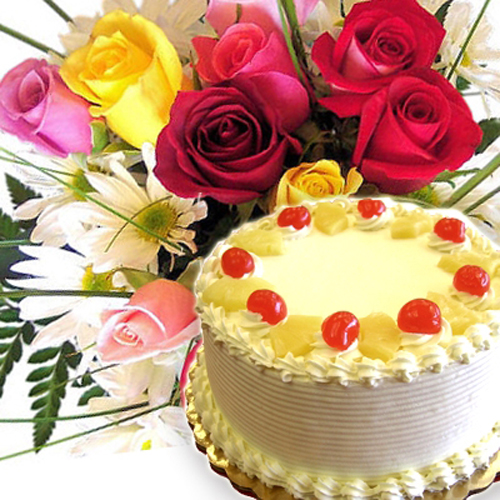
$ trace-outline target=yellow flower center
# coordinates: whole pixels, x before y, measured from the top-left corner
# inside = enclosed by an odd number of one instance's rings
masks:
[[[472,61],[470,57],[467,52],[465,52],[462,59],[460,63],[460,65],[464,67],[468,67],[471,66],[472,62]]]
[[[88,193],[96,191],[94,189],[88,181],[83,170],[79,169],[75,173],[71,183],[72,186],[78,189],[84,193]],[[73,191],[74,198],[78,201],[85,201],[85,197],[77,192]]]
[[[135,217],[136,222],[150,231],[166,239],[168,238],[172,230],[176,225],[179,215],[179,213],[166,201],[161,201],[163,202],[154,203],[148,206]],[[158,242],[157,238],[139,229],[137,229],[139,236],[147,241]]]
[[[151,450],[152,448],[152,444],[151,440],[146,440],[142,445],[141,450],[147,451],[145,450]]]
[[[113,276],[114,272],[110,271],[105,273],[94,273],[91,266],[87,266],[85,272],[84,276],[82,280],[82,289],[89,291],[105,291],[118,290],[113,285]]]

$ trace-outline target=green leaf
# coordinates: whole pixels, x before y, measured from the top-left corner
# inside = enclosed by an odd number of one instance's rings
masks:
[[[90,399],[96,397],[101,397],[105,395],[106,395],[106,391],[99,386],[93,386],[93,387],[84,392],[84,393],[80,398],[78,402],[78,406],[82,406],[87,405]]]
[[[449,9],[451,5],[453,0],[447,0],[446,2],[441,5],[434,15],[441,24],[443,24],[446,18]]]
[[[26,322],[21,329],[22,337],[24,344],[29,345],[31,344],[36,335],[36,333],[33,324]]]
[[[44,396],[36,400],[32,403],[31,408],[33,410],[38,410],[46,406],[47,405],[48,397],[46,396]]]
[[[485,119],[479,122],[479,126],[480,126],[483,132],[483,136],[482,141],[476,151],[476,154],[480,154],[484,152],[500,135],[500,118],[491,118],[489,119]]]
[[[21,233],[21,229],[18,223],[13,221],[11,217],[0,210],[0,239],[5,240],[16,239]]]
[[[53,373],[54,367],[55,366],[45,366],[47,367],[42,367],[38,368],[29,374],[26,380],[29,382],[37,382],[44,379],[48,377]]]
[[[18,321],[19,319],[17,310],[10,307],[6,307],[8,308],[2,309],[0,311],[0,322],[9,323]]]
[[[55,358],[59,354],[60,350],[59,348],[47,348],[38,351],[32,354],[27,362],[33,364],[44,363]]]
[[[97,120],[91,122],[90,126],[92,131],[92,143],[93,147],[92,152],[93,154],[97,154],[103,151],[106,146],[110,143],[108,130],[104,122]]]
[[[7,185],[11,200],[14,205],[18,205],[23,203],[28,200],[36,197],[37,195],[33,190],[14,177],[8,174],[5,175]]]
[[[0,339],[5,339],[13,337],[19,334],[19,327],[2,327],[4,328],[0,328]]]
[[[0,354],[4,354],[5,353],[10,349],[11,345],[12,344],[8,344],[2,343],[0,345]]]
[[[50,381],[46,381],[38,384],[33,387],[32,388],[29,393],[29,397],[32,397],[40,395],[45,393],[49,391],[50,389]]]
[[[118,272],[122,273],[129,284],[131,286],[136,290],[145,285],[149,283],[158,279],[158,276],[152,273],[145,271],[138,270],[130,268],[121,268]]]
[[[456,81],[456,87],[458,91],[463,92],[469,89],[471,85],[471,82],[470,82],[464,78],[459,75],[458,74]]]

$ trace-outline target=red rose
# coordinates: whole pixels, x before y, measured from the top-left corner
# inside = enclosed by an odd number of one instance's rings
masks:
[[[475,123],[467,105],[457,90],[442,76],[433,69],[414,69],[394,79],[391,84],[371,97],[363,107],[359,135],[352,161],[360,167],[361,172],[366,180],[375,184],[385,193],[400,194],[420,189],[429,183],[443,170],[455,170],[471,157],[481,142],[482,134],[480,127]]]
[[[199,58],[196,68],[202,79],[208,83],[213,84],[230,79],[239,74],[245,73],[252,74],[270,71],[277,71],[296,77],[296,72],[287,47],[282,36],[275,32],[267,35],[262,28],[255,24],[249,23],[239,23],[229,27],[219,39],[207,37],[195,37],[192,41]]]
[[[155,174],[167,189],[182,197],[210,196],[221,202],[235,204],[246,202],[258,197],[276,182],[282,173],[284,158],[290,146],[300,151],[300,144],[289,136],[309,115],[308,94],[297,79],[280,73],[269,72],[251,76],[240,76],[231,81],[230,85],[207,88],[202,91],[180,92],[171,110],[171,121],[160,134],[156,149],[157,164]]]
[[[354,5],[336,42],[327,32],[317,39],[313,47],[312,56],[326,81],[330,86],[332,95],[319,101],[326,107],[342,117],[360,114],[362,105],[372,94],[388,84],[402,71],[418,67],[431,67],[446,32],[437,19],[421,7],[416,0],[372,0]]]

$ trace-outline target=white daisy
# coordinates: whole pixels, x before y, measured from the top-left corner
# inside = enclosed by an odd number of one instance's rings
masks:
[[[106,369],[93,375],[97,383],[111,395],[104,397],[97,397],[90,399],[87,410],[92,413],[123,408],[142,403],[146,407],[112,414],[101,418],[102,422],[115,422],[132,416],[145,410],[147,405],[154,407],[168,402],[172,394],[179,369],[179,359],[183,359],[181,354],[172,352],[167,355]],[[183,408],[169,406],[160,410],[139,417],[128,422],[85,437],[71,451],[76,454],[101,453],[144,450],[185,444],[190,435]],[[86,429],[90,428],[90,424],[85,424]],[[92,426],[96,425],[93,418]]]
[[[115,176],[111,177],[97,173],[88,174],[87,179],[95,190],[94,197],[151,232],[151,234],[126,221],[122,218],[92,203],[84,203],[74,204],[67,209],[64,215],[65,230],[70,234],[69,241],[72,246],[90,259],[96,272],[106,272],[119,266],[155,270],[157,263],[157,254],[162,246],[173,255],[182,255],[187,247],[191,252],[197,251],[194,243],[195,231],[186,229],[193,223],[206,217],[207,207],[205,202],[196,200],[179,198],[166,190],[157,179],[152,171],[155,165],[154,148],[150,143],[143,147],[143,155],[148,171],[145,187],[140,186],[134,177],[117,161],[112,161],[109,165]]]
[[[36,320],[61,316],[39,330],[32,345],[36,348],[61,345],[64,341],[76,339],[80,348],[84,349],[94,343],[101,324],[100,315],[103,310],[112,307],[118,307],[126,302],[127,298],[67,296],[30,296],[21,300],[19,304],[21,318],[25,320]],[[15,287],[42,290],[75,290],[104,291],[123,290],[128,287],[121,273],[112,273],[96,274],[86,258],[79,254],[58,248],[45,246],[20,247],[22,252],[34,258],[17,262],[10,269],[15,272],[28,275],[31,277],[8,280]]]
[[[500,56],[500,50],[492,48],[493,28],[485,15],[481,21],[466,49],[465,53],[452,78],[453,83],[459,75],[488,94],[500,100],[500,70],[498,63]],[[450,6],[444,24],[446,35],[440,50],[440,60],[435,69],[442,70],[447,75],[459,53],[470,31],[478,13],[469,2],[455,0]]]
[[[71,155],[64,159],[49,156],[24,154],[23,158],[38,166],[49,170],[57,179],[51,177],[32,167],[16,166],[12,174],[42,197],[33,198],[18,206],[14,211],[14,217],[24,220],[38,219],[30,237],[31,241],[51,246],[64,246],[67,242],[67,236],[59,221],[59,216],[68,204],[84,201],[84,197],[70,188],[60,183],[57,178],[86,193],[94,191],[86,176],[89,172],[109,173],[108,163],[112,159],[118,160],[127,165],[137,163],[141,159],[139,155],[134,155],[127,157],[122,153],[86,157],[82,155]]]
[[[139,8],[133,0],[103,0],[103,15],[115,10],[121,10],[132,15],[139,14],[155,23],[162,29],[181,57],[189,61],[193,49],[191,41],[194,36],[214,36],[214,32],[208,24],[201,21],[206,12],[207,4],[206,0],[144,0]],[[94,25],[103,16],[97,15],[92,17],[76,16],[73,23],[69,23],[70,33],[60,36],[62,42],[68,53],[72,52],[88,43]]]

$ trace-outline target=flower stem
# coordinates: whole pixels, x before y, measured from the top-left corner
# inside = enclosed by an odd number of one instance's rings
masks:
[[[0,299],[5,298],[18,299],[33,296],[71,296],[94,297],[104,297],[127,298],[131,298],[132,292],[101,291],[83,290],[47,290],[25,289],[23,290],[18,290],[0,291]]]
[[[482,169],[478,172],[463,185],[452,194],[453,195],[440,206],[444,207],[450,207],[454,205],[462,199],[488,177],[494,173],[500,166],[500,152]]]
[[[500,193],[500,186],[499,186],[493,190],[482,197],[463,211],[466,215],[470,213],[484,203],[497,194]]]
[[[466,50],[470,42],[478,27],[480,22],[483,17],[488,6],[491,0],[485,0],[483,5],[463,44],[447,76],[447,79],[450,80],[453,74],[462,60]]]
[[[75,186],[54,175],[49,169],[33,164],[4,148],[0,146],[0,150],[16,160],[18,162],[24,162],[24,165],[35,169],[43,173],[49,177],[55,180],[67,188],[71,190],[88,201],[95,204],[146,233],[158,240],[163,242],[184,253],[186,252],[181,246],[169,240],[121,213]],[[0,160],[4,160],[6,159],[0,156]]]
[[[68,421],[99,417],[106,416],[142,408],[148,406],[148,402],[144,402],[122,407],[98,412],[88,413],[76,415],[53,417],[39,417],[30,419],[28,418],[0,418],[0,424],[11,423],[15,424],[20,423],[34,423],[45,422]]]
[[[66,58],[63,54],[25,35],[2,24],[0,24],[0,31],[14,38],[35,48],[47,54],[53,53],[62,58]]]
[[[45,3],[51,8],[63,19],[67,22],[73,22],[73,19],[58,5],[52,0],[43,0],[44,4]]]
[[[170,401],[143,411],[119,420],[114,421],[109,423],[86,431],[75,434],[50,442],[40,446],[24,450],[0,457],[0,461],[6,460],[31,453],[37,452],[43,449],[86,436],[110,428],[115,427],[153,412],[167,407],[171,405]]]
[[[3,248],[11,248],[19,246],[37,246],[34,244],[29,240],[2,240],[4,241],[0,241],[0,249]]]

